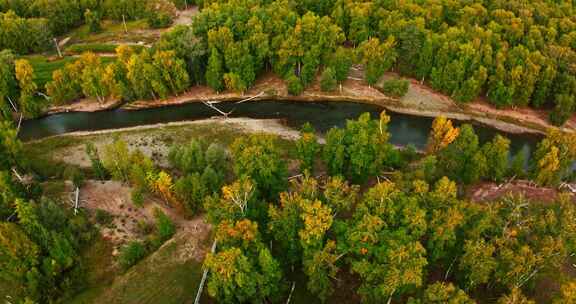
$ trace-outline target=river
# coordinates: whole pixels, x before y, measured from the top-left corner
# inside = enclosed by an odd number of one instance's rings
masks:
[[[90,131],[121,128],[170,122],[204,119],[218,115],[216,111],[201,103],[191,103],[182,105],[132,111],[118,109],[114,110],[88,113],[84,112],[62,113],[23,122],[19,137],[24,141],[78,131]],[[310,122],[320,133],[324,133],[332,127],[343,127],[348,119],[354,119],[364,112],[369,112],[376,119],[383,108],[374,105],[345,102],[303,102],[259,101],[239,104],[224,102],[214,105],[225,112],[233,111],[229,117],[243,117],[263,119],[281,119],[283,123],[293,128],[298,128],[306,122]],[[391,135],[390,142],[396,145],[405,146],[410,144],[419,149],[425,149],[433,118],[414,116],[388,112],[391,117],[389,128]],[[485,126],[474,125],[482,143],[490,139],[495,135],[499,133],[511,139],[511,153],[522,151],[528,155],[534,148],[539,139],[536,135],[522,134],[507,134]]]

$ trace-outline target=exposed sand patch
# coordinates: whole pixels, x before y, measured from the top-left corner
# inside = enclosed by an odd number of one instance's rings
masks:
[[[93,211],[99,209],[104,210],[113,216],[112,224],[100,228],[101,235],[115,246],[114,254],[117,254],[119,248],[127,242],[136,239],[143,239],[145,236],[141,230],[139,222],[150,224],[154,223],[154,213],[157,208],[161,210],[173,220],[177,227],[177,232],[173,239],[167,243],[177,241],[182,245],[182,251],[176,256],[183,261],[193,259],[200,262],[203,258],[206,250],[203,242],[209,234],[210,227],[201,216],[188,220],[158,199],[154,197],[147,197],[143,207],[139,208],[133,204],[130,194],[132,189],[128,186],[116,181],[87,181],[81,190],[80,207]]]

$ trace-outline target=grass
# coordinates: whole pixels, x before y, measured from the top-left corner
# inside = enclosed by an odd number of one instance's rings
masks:
[[[85,52],[102,53],[115,53],[116,49],[120,44],[95,43],[90,43],[88,44],[75,44],[70,46],[66,48],[65,53],[70,54],[81,54]],[[145,47],[140,45],[129,45],[135,52],[139,52]]]
[[[102,21],[102,30],[96,33],[91,33],[87,25],[80,26],[68,34],[67,36],[72,37],[70,43],[103,43],[107,42],[110,43],[115,41],[134,42],[142,41],[149,42],[153,42],[156,37],[150,37],[150,34],[142,32],[138,32],[136,31],[148,30],[149,28],[145,20],[130,21],[126,23],[126,28],[128,32],[126,32],[122,22],[118,22],[109,20]]]
[[[167,304],[186,303],[194,299],[202,274],[201,264],[194,261],[180,262],[176,256],[180,245],[176,242],[171,242],[161,248],[151,256],[145,259],[130,269],[126,274],[116,277],[112,283],[95,284],[74,298],[66,302],[73,304],[96,303],[124,303],[128,304],[163,303]]]

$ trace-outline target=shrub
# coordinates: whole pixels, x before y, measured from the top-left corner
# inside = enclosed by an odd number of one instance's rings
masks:
[[[79,169],[75,167],[67,167],[64,172],[64,177],[72,182],[74,186],[79,188],[83,185],[85,178],[84,173]]]
[[[304,89],[303,85],[301,81],[298,77],[294,75],[291,75],[286,78],[287,86],[288,93],[295,96],[300,95]]]
[[[144,246],[140,241],[131,241],[126,245],[121,248],[119,258],[119,263],[121,267],[125,270],[129,269],[131,267],[137,263],[144,258],[147,254],[146,248]]]
[[[144,202],[144,193],[140,188],[136,188],[131,191],[131,198],[133,203],[138,207],[142,207]]]
[[[110,213],[105,210],[99,209],[97,209],[95,215],[95,219],[97,223],[104,226],[108,225],[112,222],[113,218],[113,217]]]
[[[175,234],[176,230],[175,224],[173,222],[168,216],[159,209],[155,209],[155,213],[157,232],[157,236],[160,242],[163,243],[169,239]]]
[[[324,70],[321,77],[320,86],[321,86],[321,90],[327,92],[332,91],[336,88],[337,82],[335,78],[335,73],[333,69],[329,67]]]
[[[400,79],[393,79],[384,82],[381,89],[383,93],[397,98],[405,96],[408,91],[409,87],[409,81]]]

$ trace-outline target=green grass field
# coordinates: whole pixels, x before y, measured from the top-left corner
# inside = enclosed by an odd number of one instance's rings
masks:
[[[126,30],[121,22],[106,20],[102,22],[102,28],[99,32],[91,33],[87,25],[83,25],[75,29],[65,36],[71,38],[69,44],[105,43],[118,43],[119,41],[126,42],[137,42],[141,41],[151,43],[155,41],[157,37],[151,37],[150,33],[146,32],[149,28],[145,20],[130,21],[126,23]]]

